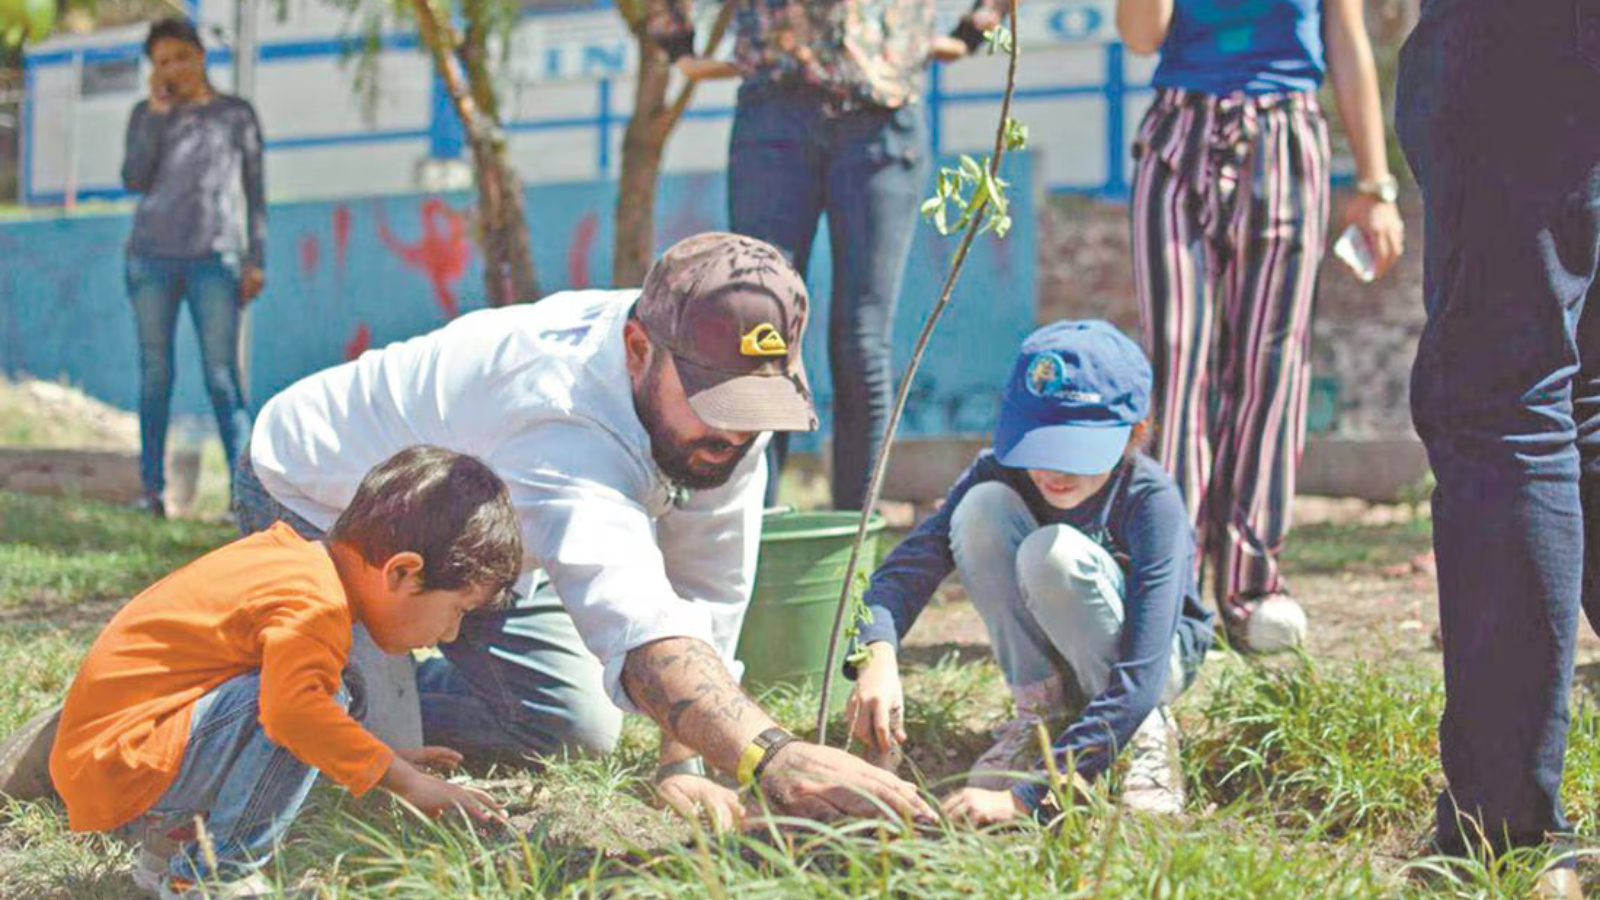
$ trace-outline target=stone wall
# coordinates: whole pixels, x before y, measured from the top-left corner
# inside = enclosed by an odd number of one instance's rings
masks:
[[[1321,389],[1336,398],[1329,434],[1342,438],[1406,438],[1412,435],[1408,406],[1409,371],[1422,323],[1420,212],[1413,197],[1402,208],[1408,226],[1409,248],[1395,270],[1377,284],[1363,285],[1332,257],[1322,268],[1314,326],[1314,369]],[[1041,208],[1039,253],[1039,320],[1103,317],[1137,334],[1140,325],[1133,286],[1126,205],[1059,196]],[[1341,197],[1335,200],[1334,222],[1339,222]]]

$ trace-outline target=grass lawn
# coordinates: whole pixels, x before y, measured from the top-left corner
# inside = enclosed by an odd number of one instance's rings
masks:
[[[1190,808],[1180,821],[1152,821],[1124,815],[1106,801],[1076,810],[1057,831],[1031,826],[993,834],[946,828],[915,831],[872,823],[804,825],[737,838],[711,838],[649,806],[646,779],[653,768],[654,725],[634,716],[617,755],[562,761],[544,767],[478,770],[471,775],[509,802],[519,834],[483,834],[455,824],[420,821],[379,796],[353,800],[338,789],[320,787],[271,871],[283,885],[322,898],[680,897],[684,898],[903,897],[919,900],[1045,897],[1236,898],[1523,897],[1540,861],[1528,856],[1454,868],[1422,860],[1432,799],[1441,783],[1433,733],[1442,702],[1437,656],[1426,645],[1433,583],[1419,556],[1428,546],[1427,522],[1330,522],[1300,529],[1286,564],[1312,614],[1314,660],[1279,660],[1265,666],[1218,653],[1176,710],[1184,725]],[[7,730],[60,695],[98,625],[133,591],[230,536],[226,526],[185,521],[160,523],[96,504],[0,494],[0,719]],[[906,649],[910,757],[936,793],[985,746],[986,730],[1000,718],[1003,687],[958,587],[946,589]],[[12,804],[0,809],[0,898],[133,898],[130,849],[106,837],[70,835],[55,804]],[[1568,759],[1567,809],[1585,839],[1600,833],[1600,722],[1587,693],[1580,690]],[[811,697],[768,697],[775,714],[796,730],[809,726]]]

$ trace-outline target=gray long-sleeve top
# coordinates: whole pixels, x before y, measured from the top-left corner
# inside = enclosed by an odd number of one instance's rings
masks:
[[[217,94],[202,103],[181,105],[166,113],[153,112],[145,100],[135,106],[128,126],[122,176],[125,188],[141,193],[128,250],[138,254],[174,258],[192,258],[217,253],[238,253],[247,265],[263,265],[266,222],[261,131],[253,106],[239,97]]]

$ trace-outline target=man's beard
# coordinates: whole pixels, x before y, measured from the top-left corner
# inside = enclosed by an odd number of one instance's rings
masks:
[[[657,466],[668,479],[680,486],[695,490],[711,489],[725,485],[756,441],[751,440],[742,445],[734,445],[719,438],[708,438],[687,442],[664,422],[660,412],[662,391],[660,372],[664,357],[663,353],[651,362],[635,399],[636,413],[649,435],[652,455]],[[735,447],[738,452],[722,463],[712,463],[692,460],[697,451],[721,452]]]

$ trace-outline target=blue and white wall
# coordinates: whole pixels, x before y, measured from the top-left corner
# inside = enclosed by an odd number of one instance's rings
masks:
[[[421,188],[428,161],[460,157],[460,131],[413,32],[383,36],[376,104],[368,110],[354,90],[353,29],[342,13],[314,0],[290,0],[284,21],[262,12],[255,96],[268,142],[269,191],[274,198],[331,198],[406,191]],[[505,86],[506,111],[516,166],[530,184],[607,178],[617,173],[622,135],[632,103],[634,43],[608,0],[581,1],[528,14],[513,35]],[[1113,36],[1113,0],[1033,0],[1022,5],[1023,51],[1017,113],[1031,128],[1044,182],[1051,190],[1118,196],[1126,191],[1127,142],[1147,100],[1149,63],[1128,58]],[[140,52],[143,26],[42,42],[26,56],[22,186],[28,204],[56,204],[67,197],[114,199],[124,196],[118,178],[126,116],[143,93],[147,71]],[[941,154],[986,150],[1004,72],[1003,58],[982,57],[931,70],[927,101]],[[735,84],[722,82],[704,85],[667,151],[667,172],[719,171],[725,164]],[[211,44],[212,81],[226,90],[231,82],[233,0],[196,0],[191,8]],[[971,4],[965,0],[940,0],[947,22]]]

